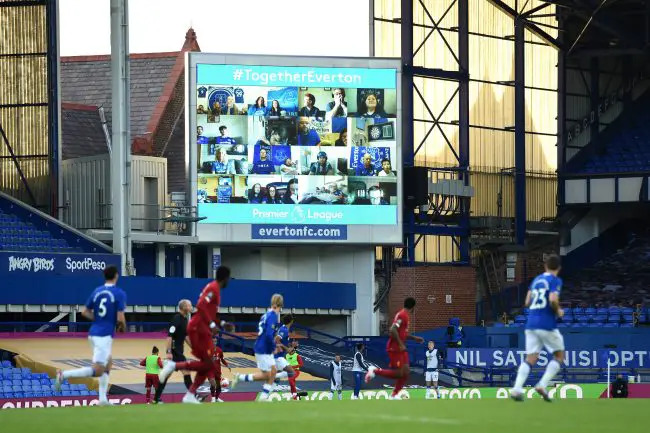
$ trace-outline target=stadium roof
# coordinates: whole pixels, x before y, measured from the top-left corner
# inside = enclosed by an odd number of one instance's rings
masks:
[[[105,154],[109,152],[99,113],[97,106],[91,106],[79,104],[64,103],[61,110],[62,132],[62,140],[64,144],[62,147],[62,159],[68,159]],[[107,118],[108,126],[110,132],[110,120]]]
[[[171,116],[175,119],[178,113],[168,113],[168,107],[173,98],[178,82],[184,74],[184,51],[200,51],[194,30],[190,28],[186,34],[184,43],[180,51],[161,53],[142,53],[130,55],[131,102],[131,136],[134,144],[132,148],[134,153],[161,154],[167,143],[154,142],[154,137],[164,123],[162,118]],[[104,107],[108,121],[111,117],[111,68],[110,55],[62,57],[60,78],[61,98],[62,103],[72,103],[98,107]],[[65,145],[69,144],[65,139],[67,131],[63,131]],[[171,131],[163,135],[171,136]],[[67,127],[64,121],[63,128]]]

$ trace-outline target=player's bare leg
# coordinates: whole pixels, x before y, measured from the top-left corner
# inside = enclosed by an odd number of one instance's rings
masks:
[[[511,398],[516,401],[524,401],[524,392],[523,387],[529,375],[532,368],[537,362],[539,354],[529,354],[524,362],[520,364],[518,369],[514,387],[511,389],[510,394]]]
[[[232,382],[231,383],[231,389],[234,389],[240,381],[245,382],[252,382],[261,381],[265,382],[263,386],[263,392],[260,397],[260,401],[268,400],[268,396],[272,390],[275,379],[276,378],[277,370],[275,366],[272,366],[270,371],[261,371],[257,373],[253,374],[235,374]]]
[[[547,366],[544,374],[538,383],[535,387],[536,392],[541,395],[543,399],[547,402],[551,402],[551,399],[546,391],[548,384],[557,374],[560,371],[562,363],[564,360],[564,351],[558,351],[554,353],[554,359],[549,362]]]
[[[99,377],[99,405],[110,405],[107,396],[109,374],[112,363],[112,359],[110,357],[106,365],[96,363],[89,367],[84,367],[77,369],[63,371],[58,369],[55,378],[55,390],[60,391],[62,383],[67,379],[72,378],[95,377]]]

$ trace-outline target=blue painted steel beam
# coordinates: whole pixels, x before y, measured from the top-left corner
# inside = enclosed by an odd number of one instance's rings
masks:
[[[465,237],[469,236],[469,229],[464,227],[456,226],[430,225],[424,224],[414,224],[415,234],[428,235],[452,236]]]
[[[49,205],[50,215],[56,218],[58,215],[58,203],[59,199],[58,195],[59,181],[59,154],[60,150],[59,139],[59,122],[58,83],[58,33],[57,24],[58,20],[57,11],[57,6],[55,1],[48,1],[46,5],[47,53],[47,59],[48,101],[48,111],[49,129],[48,136],[50,179],[50,201]]]
[[[591,111],[595,116],[590,126],[590,141],[598,146],[600,123],[598,107],[600,103],[600,89],[599,82],[600,78],[599,63],[599,59],[595,57],[590,59],[590,105]]]
[[[469,75],[467,71],[455,71],[422,67],[420,66],[411,66],[406,68],[403,70],[410,72],[414,76],[419,77],[430,78],[434,78],[454,81],[467,80],[469,79]],[[459,33],[459,38],[461,36]]]
[[[560,178],[566,170],[566,79],[566,54],[564,50],[560,50],[557,59],[557,72],[558,76],[557,81],[557,168],[558,178]],[[564,206],[565,202],[564,187],[564,181],[559,181],[557,188],[558,199],[560,206]],[[562,28],[563,19],[560,16],[559,20],[560,24],[560,28]]]
[[[459,179],[463,180],[465,186],[469,186],[470,182],[469,168],[470,164],[469,113],[470,111],[469,102],[469,13],[468,0],[458,0],[458,50],[459,66],[460,72],[464,74],[466,78],[459,80],[459,134],[458,139],[459,173]],[[460,210],[460,228],[465,232],[460,238],[459,252],[461,261],[470,263],[470,211],[469,200],[462,200]]]
[[[402,158],[404,167],[413,167],[415,158],[414,145],[413,118],[414,118],[413,105],[414,92],[413,85],[413,0],[403,0],[401,3],[401,52],[403,73],[402,74],[402,115],[404,127],[402,129]],[[404,208],[404,242],[408,256],[406,261],[409,266],[413,265],[415,261],[415,232],[414,228],[415,222],[412,210]]]
[[[518,17],[514,19],[515,27],[515,236],[517,245],[525,245],[526,229],[526,153],[525,118],[525,24],[523,19]]]

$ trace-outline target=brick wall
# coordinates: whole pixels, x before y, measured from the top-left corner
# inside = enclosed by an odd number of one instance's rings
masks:
[[[415,297],[417,304],[412,319],[411,331],[424,331],[435,327],[446,326],[450,317],[460,317],[464,324],[473,326],[476,321],[476,273],[473,267],[448,266],[432,266],[428,267],[399,268],[397,272],[393,277],[391,289],[389,295],[389,320],[403,307],[403,300],[407,297]],[[446,295],[452,295],[452,300],[451,304],[446,304]],[[429,300],[431,296],[436,299]]]

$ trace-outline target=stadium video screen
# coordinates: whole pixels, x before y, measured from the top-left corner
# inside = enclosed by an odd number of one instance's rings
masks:
[[[206,218],[200,222],[200,233],[210,233],[206,226],[223,224],[256,226],[234,241],[354,241],[362,243],[401,243],[400,211],[400,165],[398,101],[398,68],[291,66],[291,58],[283,58],[288,65],[235,63],[221,64],[204,61],[201,54],[191,53],[196,63],[193,72],[195,80],[191,87],[190,126],[194,133],[189,141],[194,153],[192,168],[196,174],[196,199],[199,215]],[[383,231],[361,230],[361,239],[355,239],[354,230],[363,226],[377,226],[393,234],[388,242]],[[378,242],[375,235],[385,238]]]

